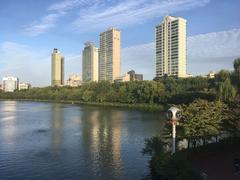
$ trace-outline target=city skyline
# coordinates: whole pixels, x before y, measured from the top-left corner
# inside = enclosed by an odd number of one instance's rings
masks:
[[[84,42],[89,41],[98,42],[98,34],[110,27],[114,26],[120,29],[122,33],[122,68],[121,75],[132,69],[144,75],[144,79],[151,80],[155,75],[154,31],[156,26],[162,21],[164,16],[168,14],[185,18],[188,22],[187,30],[188,34],[188,48],[187,52],[188,72],[194,75],[205,74],[211,70],[232,69],[232,63],[234,58],[240,55],[240,13],[237,13],[237,8],[240,4],[238,0],[223,1],[211,0],[181,0],[177,1],[153,0],[148,1],[144,0],[136,2],[132,0],[128,1],[117,1],[113,2],[105,1],[91,1],[93,5],[88,1],[77,0],[59,1],[36,2],[32,0],[25,0],[26,3],[15,1],[14,3],[4,0],[0,4],[0,22],[5,25],[1,28],[0,45],[0,77],[9,75],[16,76],[26,82],[29,82],[35,86],[49,86],[51,70],[50,54],[53,48],[57,47],[65,55],[66,73],[66,77],[73,73],[81,74],[81,52]],[[85,15],[83,9],[90,10],[92,7],[92,11]],[[97,8],[94,15],[94,7]],[[99,42],[95,45],[99,48]],[[75,13],[81,10],[83,10],[79,13]],[[27,2],[28,6],[24,6]]]

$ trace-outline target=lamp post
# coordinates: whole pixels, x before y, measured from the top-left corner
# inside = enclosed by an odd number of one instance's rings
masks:
[[[176,150],[176,131],[177,121],[181,119],[181,113],[180,109],[179,109],[175,107],[171,107],[167,112],[167,117],[169,120],[172,126],[172,154],[174,154]]]

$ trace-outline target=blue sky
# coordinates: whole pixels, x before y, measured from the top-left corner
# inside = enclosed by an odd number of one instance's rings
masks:
[[[240,56],[240,0],[37,0],[0,0],[0,78],[6,75],[18,76],[22,82],[29,82],[36,86],[46,86],[50,84],[51,56],[52,49],[56,47],[60,50],[65,57],[65,79],[72,73],[81,74],[81,54],[84,42],[89,41],[95,42],[96,46],[99,46],[99,33],[111,27],[116,27],[122,31],[122,74],[133,68],[137,73],[144,73],[144,79],[151,79],[155,76],[154,34],[155,26],[161,22],[164,16],[168,14],[185,18],[188,22],[187,28],[188,40],[187,48],[188,50],[188,72],[194,75],[205,74],[212,70],[217,71],[221,69],[232,69],[232,63],[234,58]]]

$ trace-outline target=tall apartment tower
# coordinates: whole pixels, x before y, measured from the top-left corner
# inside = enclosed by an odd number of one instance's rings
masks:
[[[54,48],[52,55],[52,83],[51,81],[52,86],[63,86],[64,84],[64,58],[58,50],[59,49]]]
[[[120,54],[121,40],[121,35],[120,31],[114,28],[112,28],[108,30],[107,31],[100,34],[100,40],[99,59],[99,79],[100,81],[105,80],[113,82],[116,79],[120,76],[121,66]]]
[[[186,45],[187,41],[186,36],[186,25],[187,21],[183,18],[179,17],[166,16],[163,22],[157,26],[156,27],[156,77],[170,76],[183,77],[181,78],[187,77],[186,68]]]
[[[98,48],[96,48],[92,42],[87,42],[86,44],[85,42],[85,47],[82,53],[82,78],[84,82],[93,81],[98,81],[98,74],[99,76],[98,69],[99,69],[98,64],[99,64],[98,59]]]

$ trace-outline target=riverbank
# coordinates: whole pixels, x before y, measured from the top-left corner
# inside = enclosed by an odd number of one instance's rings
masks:
[[[147,111],[156,112],[162,112],[166,111],[167,107],[167,105],[151,104],[146,104],[142,103],[134,104],[118,103],[102,102],[104,103],[92,102],[77,101],[65,100],[51,100],[33,99],[0,99],[0,101],[6,101],[11,100],[18,101],[24,101],[41,102],[57,103],[70,104],[85,105],[94,106],[111,107],[129,108],[131,109]]]

